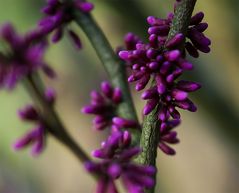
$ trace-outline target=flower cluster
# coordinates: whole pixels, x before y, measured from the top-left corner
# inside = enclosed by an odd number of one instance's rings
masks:
[[[132,120],[127,120],[123,118],[117,117],[116,116],[116,112],[117,106],[122,100],[122,93],[120,89],[121,88],[113,88],[110,84],[109,82],[105,81],[101,83],[101,92],[96,91],[92,91],[91,94],[91,104],[82,108],[82,112],[86,114],[92,114],[96,115],[96,116],[93,121],[93,128],[97,130],[102,130],[113,125],[115,126],[113,127],[124,128],[134,128],[138,126],[137,122],[136,122]]]
[[[101,162],[88,162],[84,165],[88,171],[95,174],[95,175],[99,176],[99,179],[96,192],[99,193],[114,193],[118,192],[114,181],[121,178],[124,185],[128,192],[133,193],[143,193],[145,188],[150,188],[155,184],[153,177],[156,171],[154,167],[150,166],[144,166],[135,164],[132,159],[140,153],[140,149],[137,147],[130,147],[131,139],[130,133],[127,131],[121,132],[123,131],[116,130],[111,133],[107,140],[102,143],[102,147],[100,149],[93,151],[92,155],[98,158],[103,159]]]
[[[36,108],[32,105],[28,105],[22,109],[18,111],[19,116],[23,121],[30,122],[34,124],[34,128],[28,132],[22,137],[15,142],[13,146],[15,150],[20,150],[30,145],[32,145],[31,155],[35,156],[39,155],[44,149],[45,145],[45,138],[47,131],[47,126],[44,121],[42,117],[38,112]],[[55,98],[55,94],[54,90],[50,89],[47,89],[45,93],[45,98],[49,104],[50,105],[54,104]]]
[[[141,152],[138,147],[131,147],[131,134],[127,131],[123,131],[122,128],[138,128],[139,126],[137,122],[133,120],[128,120],[117,116],[116,110],[122,99],[122,94],[120,88],[114,88],[107,82],[105,81],[101,83],[101,92],[93,91],[91,93],[91,104],[83,108],[81,112],[88,114],[95,114],[96,116],[93,121],[94,129],[101,130],[107,127],[111,127],[111,133],[107,140],[101,143],[101,148],[96,150],[92,153],[94,157],[102,159],[102,162],[88,162],[84,165],[88,171],[98,176],[99,179],[96,193],[105,193],[118,192],[114,180],[115,182],[120,176],[127,190],[132,193],[139,193],[143,192],[143,189],[152,187],[154,183],[153,176],[156,170],[152,167],[142,166],[134,164],[132,159]]]
[[[86,13],[90,12],[93,8],[94,7],[92,3],[86,2],[82,0],[70,1],[66,1],[62,2],[58,0],[48,0],[47,4],[42,10],[42,12],[46,14],[46,17],[42,19],[39,23],[41,33],[46,34],[46,35],[54,31],[54,36],[53,34],[52,41],[54,42],[58,42],[62,37],[65,29],[68,23],[70,23],[74,18],[73,13],[75,8],[76,9],[77,9],[85,13]],[[69,36],[73,41],[76,47],[76,48],[80,49],[82,47],[81,42],[78,36],[73,30],[69,29],[67,30],[69,35]]]
[[[150,26],[148,29],[149,39],[148,37],[149,43],[145,44],[139,37],[131,33],[127,34],[125,37],[126,50],[120,51],[118,56],[122,59],[125,60],[132,70],[132,74],[128,77],[128,82],[136,82],[135,89],[138,91],[143,90],[147,85],[152,76],[154,82],[153,86],[142,93],[141,98],[148,101],[143,110],[143,115],[148,115],[153,109],[157,108],[158,118],[161,124],[160,133],[160,138],[159,147],[166,153],[170,155],[176,153],[162,141],[173,144],[178,142],[176,135],[177,133],[171,131],[179,123],[180,117],[177,107],[183,109],[188,110],[193,112],[197,109],[193,102],[188,97],[188,93],[198,90],[201,87],[199,83],[183,80],[176,80],[182,75],[185,70],[193,70],[193,65],[185,59],[185,50],[180,49],[186,38],[186,37],[190,39],[192,43],[188,42],[186,44],[186,49],[190,55],[197,57],[198,50],[205,52],[209,52],[210,50],[209,46],[211,42],[208,38],[203,35],[203,31],[207,28],[207,23],[201,23],[204,15],[200,12],[191,18],[190,28],[189,26],[186,36],[180,33],[177,34],[168,41],[168,38],[170,27],[174,16],[171,12],[166,19],[162,19],[151,16],[147,17],[147,21]],[[172,121],[177,124],[171,124]]]
[[[32,35],[34,32],[28,34],[23,36],[19,35],[15,30],[11,24],[6,24],[1,28],[0,37],[1,42],[9,49],[0,53],[0,87],[8,88],[14,88],[16,84],[20,79],[36,70],[41,69],[45,72],[45,74],[52,78],[55,74],[53,70],[44,62],[43,58],[47,45],[43,38],[41,42],[35,40]]]

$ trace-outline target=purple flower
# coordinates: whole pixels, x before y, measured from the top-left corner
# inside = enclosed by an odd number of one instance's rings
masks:
[[[147,17],[147,21],[150,26],[148,29],[149,38],[148,39],[148,43],[144,43],[140,38],[135,35],[130,33],[125,36],[125,50],[121,50],[118,54],[121,59],[125,61],[127,65],[131,68],[131,73],[128,78],[128,82],[136,82],[135,89],[139,91],[143,90],[148,84],[151,79],[153,78],[155,85],[143,92],[141,98],[147,101],[142,114],[147,115],[156,108],[161,127],[167,127],[164,125],[169,125],[166,130],[161,133],[161,141],[158,143],[161,150],[170,155],[176,152],[166,144],[179,142],[176,136],[176,132],[171,132],[172,128],[170,122],[178,122],[180,118],[180,114],[176,108],[180,108],[194,113],[197,109],[193,102],[188,98],[189,93],[200,89],[200,84],[195,82],[183,80],[178,80],[185,70],[193,70],[193,65],[185,59],[186,55],[184,50],[181,49],[183,43],[190,56],[198,57],[198,50],[206,53],[210,51],[209,47],[211,43],[209,39],[203,34],[207,27],[207,23],[201,23],[204,15],[201,11],[191,18],[190,25],[185,36],[180,33],[177,34],[168,41],[168,35],[174,15],[175,14],[169,13],[167,19],[162,19],[151,16]]]
[[[202,12],[200,12],[196,14],[191,18],[190,27],[188,28],[187,37],[188,38],[189,38],[191,42],[188,41],[185,46],[185,47],[189,54],[193,57],[198,57],[199,55],[198,50],[202,52],[206,53],[210,52],[210,47],[211,43],[210,39],[205,36],[203,32],[208,28],[208,24],[206,23],[202,23],[203,17],[204,19],[204,13]]]
[[[174,120],[169,120],[166,122],[162,124],[161,124],[160,128],[160,132],[159,147],[165,154],[170,155],[174,155],[176,154],[175,150],[168,145],[169,144],[175,144],[179,143],[179,139],[177,137],[177,132],[171,130],[173,129],[180,124],[180,120],[178,119]]]
[[[109,193],[118,192],[114,181],[120,178],[128,192],[133,193],[143,193],[145,188],[150,188],[155,184],[153,177],[156,171],[154,167],[150,166],[144,166],[135,164],[132,160],[134,156],[136,156],[140,153],[140,149],[137,147],[129,147],[130,143],[131,135],[126,131],[116,131],[111,134],[106,141],[103,142],[101,148],[93,152],[93,156],[104,160],[100,162],[88,162],[84,165],[88,171],[97,175],[99,179],[96,192],[99,193]]]
[[[91,94],[91,104],[82,108],[82,112],[86,114],[92,114],[96,115],[96,116],[93,121],[93,125],[94,129],[98,130],[102,130],[106,128],[107,127],[111,127],[114,123],[114,127],[121,128],[133,128],[138,126],[137,122],[118,117],[116,117],[116,110],[117,106],[122,100],[122,94],[120,89],[118,88],[113,88],[110,84],[109,82],[105,81],[101,83],[101,92],[96,91],[92,91]]]
[[[94,7],[92,3],[86,2],[82,0],[70,1],[66,2],[62,2],[58,0],[48,0],[46,5],[42,10],[42,12],[46,14],[46,17],[42,19],[39,23],[41,33],[45,34],[46,35],[52,32],[54,32],[53,36],[52,37],[52,42],[56,43],[57,42],[62,39],[64,32],[64,30],[68,24],[72,21],[73,21],[74,17],[73,13],[75,9],[79,10],[85,13],[87,13],[91,11]],[[81,42],[78,36],[75,32],[70,29],[67,30],[69,36],[72,40],[76,47],[76,48],[80,49],[82,47]]]
[[[34,106],[30,105],[27,105],[24,109],[20,110],[19,111],[19,117],[23,120],[25,121],[34,123],[35,127],[24,135],[24,136],[19,139],[14,143],[13,148],[16,150],[20,150],[25,148],[26,147],[31,145],[32,147],[31,154],[34,156],[36,156],[40,154],[44,149],[45,145],[46,127],[43,121]]]
[[[53,77],[54,73],[52,69],[45,63],[43,59],[45,51],[47,45],[43,37],[33,35],[34,31],[30,34],[23,36],[18,35],[15,30],[11,24],[6,24],[1,28],[0,37],[1,41],[8,46],[8,51],[0,53],[0,87],[8,88],[9,89],[14,88],[18,81],[19,81],[24,77],[33,72],[41,68],[45,72],[44,68],[53,73],[46,73],[48,76]]]

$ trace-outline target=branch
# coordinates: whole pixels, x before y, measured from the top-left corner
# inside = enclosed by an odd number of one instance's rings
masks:
[[[134,106],[128,85],[126,74],[125,64],[121,61],[113,50],[105,36],[100,28],[91,16],[90,14],[83,13],[79,11],[75,11],[75,20],[81,27],[95,49],[105,68],[109,76],[114,87],[119,87],[122,91],[123,97],[123,101],[119,105],[117,111],[118,115],[126,119],[137,120],[137,116],[135,111]],[[140,131],[133,129],[129,129],[132,135],[132,144],[138,144],[140,136]]]
[[[81,162],[85,162],[91,160],[88,156],[82,149],[71,137],[67,132],[63,124],[54,109],[53,105],[51,105],[45,100],[44,93],[44,88],[42,83],[38,74],[30,74],[25,80],[24,84],[27,90],[30,94],[34,102],[40,111],[42,116],[44,120],[47,125],[49,133],[51,134],[57,139],[69,148],[77,157]]]
[[[159,108],[159,104],[149,115],[145,117],[143,124],[142,133],[140,143],[142,150],[142,152],[138,158],[137,161],[138,162],[145,165],[151,165],[155,166],[156,159],[157,155],[157,151],[159,139],[159,133],[160,123],[157,117],[157,109]],[[184,35],[189,24],[191,17],[196,1],[197,0],[181,0],[181,1],[178,5],[175,11],[175,13],[171,28],[168,36],[168,40],[178,33],[183,33]],[[154,193],[155,186],[151,189],[145,191],[148,193]]]

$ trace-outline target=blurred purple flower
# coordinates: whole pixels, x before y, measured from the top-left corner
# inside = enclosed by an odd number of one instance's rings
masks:
[[[46,35],[54,31],[54,33],[52,37],[52,42],[56,43],[57,42],[62,39],[64,32],[64,30],[69,23],[74,20],[74,14],[73,16],[74,9],[77,9],[85,13],[87,13],[91,11],[94,7],[92,3],[87,2],[83,0],[78,0],[72,1],[62,2],[58,0],[48,0],[46,5],[42,10],[43,13],[47,16],[41,20],[40,19],[39,25],[42,33]],[[78,36],[73,30],[69,29],[67,30],[68,34],[70,38],[71,38],[77,49],[79,49],[82,47],[81,42]]]
[[[93,152],[93,156],[104,160],[100,162],[89,162],[85,163],[85,168],[91,173],[93,173],[99,176],[96,193],[109,193],[118,192],[114,181],[121,178],[124,185],[128,192],[133,193],[143,193],[145,188],[151,188],[155,182],[153,176],[157,170],[151,166],[144,166],[135,164],[132,159],[140,153],[140,149],[137,147],[130,147],[131,139],[130,134],[126,131],[113,131],[106,141],[103,142],[101,148]]]
[[[96,115],[96,116],[93,121],[93,125],[94,129],[98,130],[102,130],[106,128],[107,127],[111,127],[113,124],[119,128],[133,128],[138,126],[137,122],[118,117],[116,117],[116,110],[117,106],[122,100],[122,94],[120,89],[118,88],[113,88],[110,84],[109,82],[105,81],[101,83],[101,90],[100,92],[96,91],[92,91],[91,94],[91,104],[82,108],[82,112],[86,114],[92,114]]]
[[[31,145],[32,147],[31,155],[36,156],[40,154],[44,149],[45,145],[46,127],[43,121],[34,106],[30,105],[28,105],[23,109],[19,110],[19,117],[23,120],[25,121],[34,123],[35,127],[30,131],[25,134],[24,136],[19,139],[14,143],[13,148],[16,150],[20,150],[25,148],[26,147]]]
[[[44,68],[49,70],[47,71],[51,71],[51,74],[47,73],[46,74],[51,77],[54,77],[54,72],[51,67],[46,64],[43,59],[45,51],[47,46],[46,42],[43,37],[31,35],[35,32],[22,36],[18,35],[15,30],[11,24],[6,24],[1,28],[0,35],[0,39],[4,45],[8,48],[0,53],[0,86],[5,88],[10,89],[14,88],[18,81],[22,79],[23,77],[28,75],[34,71],[41,69],[45,72]]]

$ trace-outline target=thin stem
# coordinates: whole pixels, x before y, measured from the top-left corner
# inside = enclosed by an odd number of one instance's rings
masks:
[[[142,133],[140,143],[141,149],[142,147],[142,152],[138,158],[137,161],[138,162],[145,165],[151,165],[155,166],[156,161],[158,144],[159,140],[159,133],[160,123],[157,117],[157,110],[159,107],[158,105],[149,115],[145,117],[143,124]],[[190,21],[191,17],[196,1],[197,0],[181,0],[181,1],[177,6],[171,28],[168,36],[168,40],[178,33],[182,33],[185,34]],[[155,187],[152,188],[145,191],[148,193],[154,193],[155,191]],[[156,180],[156,176],[155,174],[155,178]]]
[[[91,160],[88,156],[82,149],[71,137],[67,132],[57,113],[55,111],[53,105],[49,104],[46,100],[44,96],[44,92],[43,85],[41,82],[40,77],[39,78],[37,74],[33,74],[28,76],[25,80],[25,86],[27,90],[30,94],[34,102],[37,106],[41,113],[43,120],[44,120],[48,130],[53,136],[69,148],[77,157],[81,162],[85,162]]]
[[[81,27],[95,49],[105,68],[107,72],[114,87],[118,87],[122,90],[123,96],[123,102],[120,103],[117,110],[118,115],[124,118],[132,120],[137,120],[137,116],[135,111],[134,106],[128,85],[126,74],[125,64],[121,61],[113,50],[105,36],[100,28],[90,14],[86,14],[76,10],[75,15],[75,20]],[[130,131],[133,137],[132,138],[133,144],[138,144],[140,136],[140,130],[130,129]]]

